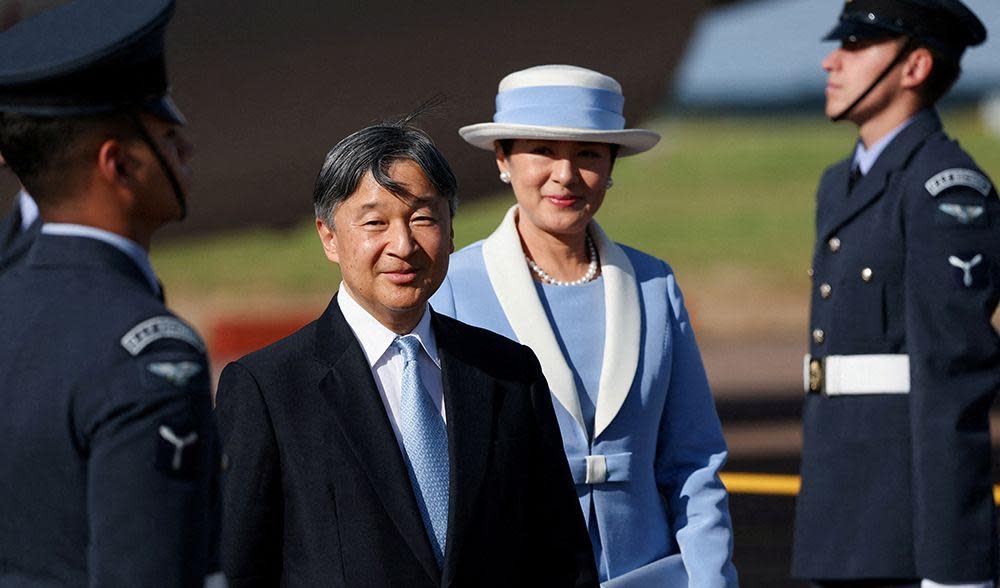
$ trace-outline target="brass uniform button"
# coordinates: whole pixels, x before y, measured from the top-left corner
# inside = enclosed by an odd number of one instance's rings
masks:
[[[828,244],[830,251],[835,253],[839,251],[842,245],[841,240],[837,237],[832,237],[828,242]]]
[[[871,282],[873,278],[873,271],[870,267],[865,267],[861,272],[861,277],[864,282]]]
[[[816,344],[822,344],[825,339],[825,332],[821,329],[815,329],[812,333],[812,338]]]
[[[811,266],[807,271],[807,273],[808,277],[813,278],[815,273],[813,268]]]
[[[832,292],[832,286],[827,283],[822,283],[819,288],[819,293],[823,299],[827,299],[831,296]]]

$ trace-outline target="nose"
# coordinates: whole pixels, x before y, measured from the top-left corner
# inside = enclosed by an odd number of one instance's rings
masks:
[[[387,252],[392,255],[399,258],[405,259],[411,256],[419,247],[414,237],[413,231],[407,222],[403,221],[391,224],[388,230],[387,239]]]
[[[841,49],[837,48],[832,51],[825,57],[821,63],[822,68],[828,73],[834,70],[839,62],[840,53]]]
[[[576,178],[578,170],[572,160],[567,158],[554,160],[553,169],[551,174],[551,178],[558,183],[565,186],[571,184]]]
[[[194,151],[194,146],[192,142],[185,134],[178,132],[175,137],[174,141],[178,160],[180,163],[185,165],[189,163],[193,157]]]

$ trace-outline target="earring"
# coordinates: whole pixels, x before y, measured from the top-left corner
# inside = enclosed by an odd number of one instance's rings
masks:
[[[613,178],[609,176],[607,179],[606,184],[606,189],[609,189],[613,187],[614,183]]]
[[[507,171],[502,171],[499,173],[499,177],[500,181],[506,184],[509,184],[511,180],[511,176],[509,172]]]

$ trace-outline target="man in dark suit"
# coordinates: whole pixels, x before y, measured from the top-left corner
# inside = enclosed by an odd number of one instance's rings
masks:
[[[43,222],[30,250],[16,266],[0,276],[0,557],[0,587],[19,588],[162,586],[184,588],[220,585],[217,550],[220,453],[211,405],[209,375],[203,342],[193,330],[164,307],[161,288],[146,254],[154,231],[183,215],[183,191],[190,179],[190,146],[181,128],[183,121],[168,96],[162,37],[173,11],[173,0],[90,0],[67,4],[37,15],[0,34],[0,151],[13,172],[36,199]]]
[[[427,136],[404,121],[372,126],[347,137],[330,151],[317,180],[314,198],[318,231],[327,257],[340,265],[344,282],[322,317],[296,333],[227,366],[219,384],[217,413],[228,462],[224,501],[223,568],[233,587],[266,586],[416,587],[449,586],[597,586],[596,571],[545,380],[533,352],[507,339],[434,313],[426,302],[444,279],[452,246],[455,179],[446,161]]]
[[[857,124],[859,137],[850,156],[829,168],[821,179],[817,199],[810,351],[806,364],[808,388],[803,415],[802,489],[798,498],[792,573],[822,586],[900,586],[994,588],[997,575],[996,513],[991,486],[990,406],[1000,387],[1000,338],[989,321],[1000,300],[1000,202],[992,182],[963,149],[946,135],[934,106],[957,79],[964,49],[984,42],[987,32],[977,17],[958,0],[855,0],[847,2],[828,39],[841,42],[822,63],[828,75],[826,110],[828,117]]]

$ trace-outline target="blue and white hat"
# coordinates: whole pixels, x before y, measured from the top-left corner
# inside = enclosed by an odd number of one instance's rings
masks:
[[[627,156],[647,151],[659,142],[660,134],[642,129],[626,129],[623,114],[624,98],[620,84],[612,78],[592,70],[568,65],[542,65],[512,73],[502,79],[499,85],[493,122],[462,127],[458,132],[469,143],[482,149],[493,150],[494,141],[504,139],[533,139],[599,142],[620,145],[619,156]]]

